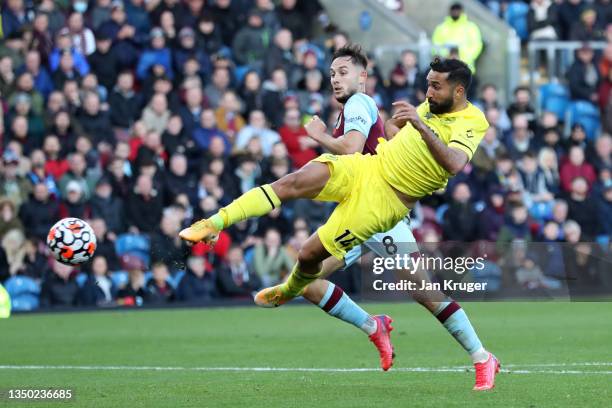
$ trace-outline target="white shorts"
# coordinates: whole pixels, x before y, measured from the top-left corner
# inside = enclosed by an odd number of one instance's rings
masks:
[[[344,259],[346,268],[352,265],[362,256],[362,246],[364,245],[375,253],[380,257],[394,257],[398,253],[402,258],[404,254],[411,256],[414,252],[418,253],[419,249],[410,226],[410,219],[407,217],[400,221],[389,231],[382,233],[377,233],[371,237],[362,245],[358,245],[352,248],[346,255]]]

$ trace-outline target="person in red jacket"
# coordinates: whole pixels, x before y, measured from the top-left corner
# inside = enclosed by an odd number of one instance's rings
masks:
[[[583,177],[587,180],[589,189],[590,189],[593,183],[596,179],[596,174],[592,165],[585,162],[585,155],[583,149],[578,146],[572,146],[569,152],[569,160],[561,166],[560,175],[561,186],[564,191],[569,192],[571,191],[571,185],[573,180],[578,177]]]
[[[298,169],[317,156],[317,152],[315,151],[314,147],[318,146],[317,142],[308,137],[307,132],[300,122],[300,112],[296,109],[290,109],[285,113],[283,126],[279,130],[280,137],[287,148],[288,153],[294,164],[295,169]]]

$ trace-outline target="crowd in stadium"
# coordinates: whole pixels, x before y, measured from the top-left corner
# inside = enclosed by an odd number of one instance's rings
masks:
[[[290,269],[301,244],[334,208],[328,203],[297,201],[256,221],[243,222],[224,232],[214,249],[201,244],[187,248],[176,235],[181,228],[212,213],[255,185],[271,182],[304,164],[322,152],[301,126],[316,113],[333,129],[339,106],[329,93],[328,68],[332,52],[349,41],[348,35],[334,29],[317,0],[122,0],[5,0],[2,5],[0,40],[1,154],[0,179],[0,283],[16,275],[31,277],[41,285],[40,305],[94,305],[206,300],[223,297],[248,297],[254,289],[280,281]],[[586,43],[566,76],[572,99],[592,103],[601,111],[601,128],[593,135],[577,124],[566,134],[562,118],[548,111],[537,115],[536,98],[528,87],[516,88],[511,104],[504,105],[494,84],[480,83],[472,102],[484,111],[491,125],[470,166],[451,180],[445,192],[423,199],[411,215],[417,241],[490,241],[502,254],[511,242],[544,242],[551,260],[541,269],[529,250],[518,263],[502,257],[488,277],[510,285],[554,288],[563,276],[563,262],[575,262],[588,273],[588,283],[598,285],[605,281],[607,272],[596,256],[564,256],[560,243],[596,242],[581,248],[581,252],[609,254],[612,231],[612,97],[612,28],[609,2],[533,0],[528,14],[530,35],[534,40],[547,33],[561,40],[608,41],[604,52],[594,52]],[[384,73],[371,58],[366,92],[375,99],[385,119],[394,100],[406,99],[416,104],[424,100],[426,84],[415,54],[405,50],[391,72]],[[99,242],[95,259],[80,270],[50,261],[45,241],[49,228],[62,216],[88,219]],[[506,2],[485,2],[501,11]]]

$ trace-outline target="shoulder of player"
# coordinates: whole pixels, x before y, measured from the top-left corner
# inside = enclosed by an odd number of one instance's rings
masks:
[[[362,105],[368,108],[372,108],[376,109],[376,104],[374,100],[368,95],[364,93],[355,93],[348,99],[345,105],[345,108],[350,105],[352,105],[357,104]]]

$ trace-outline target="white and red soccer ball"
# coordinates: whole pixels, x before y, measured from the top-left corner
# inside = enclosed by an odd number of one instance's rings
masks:
[[[56,260],[64,264],[75,265],[83,264],[91,259],[95,252],[97,244],[94,232],[90,225],[84,221],[78,218],[64,218],[56,223],[50,230],[47,237],[47,244]]]

